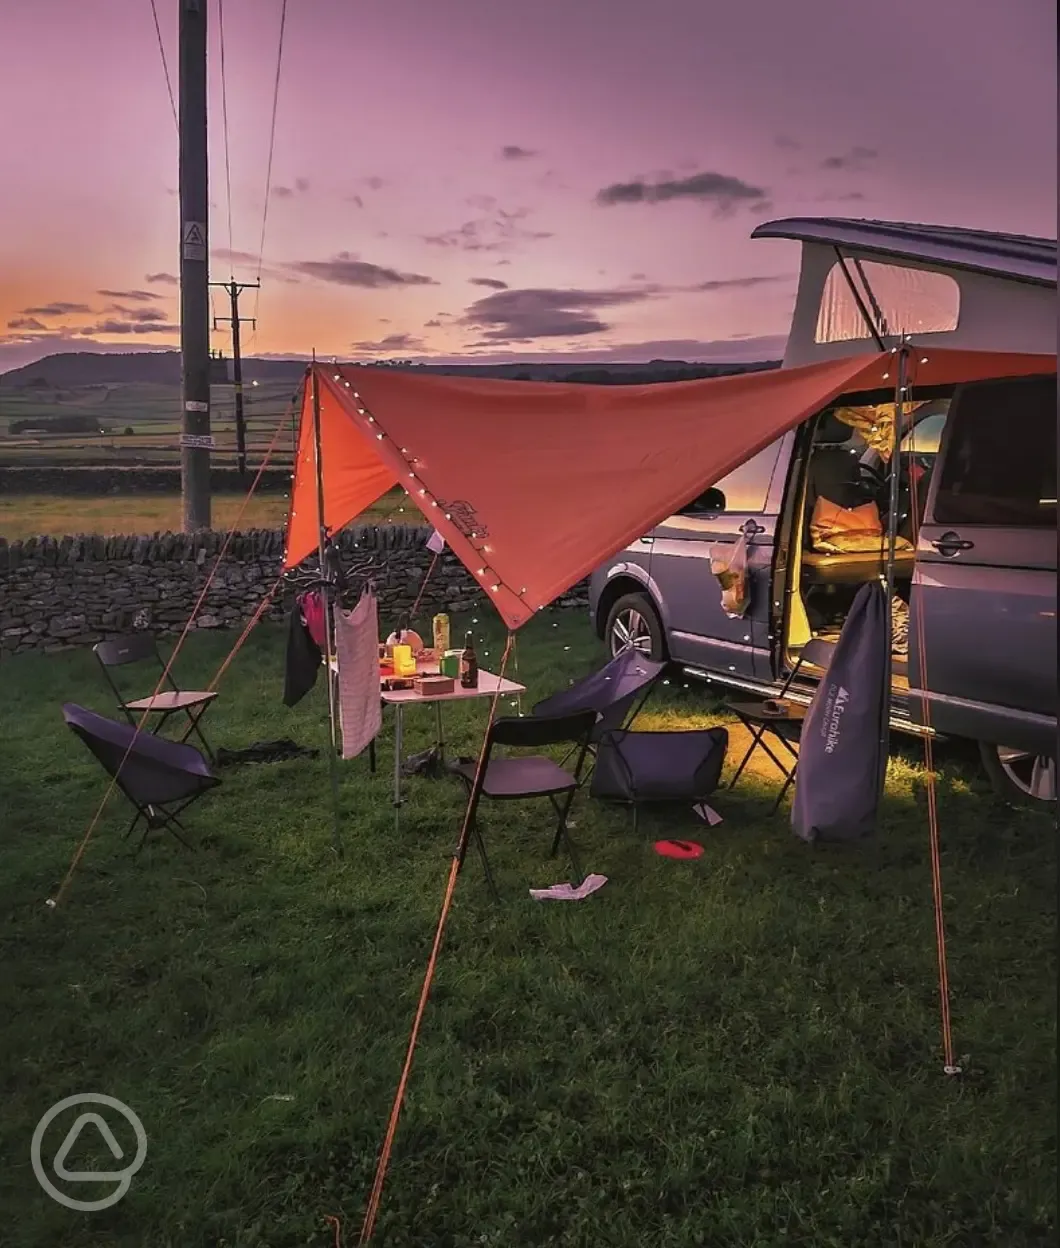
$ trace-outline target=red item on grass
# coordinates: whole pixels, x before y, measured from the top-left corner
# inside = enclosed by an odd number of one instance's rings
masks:
[[[693,859],[702,856],[704,850],[702,845],[696,842],[683,840],[663,840],[655,843],[654,848],[659,855],[673,859],[684,860]]]

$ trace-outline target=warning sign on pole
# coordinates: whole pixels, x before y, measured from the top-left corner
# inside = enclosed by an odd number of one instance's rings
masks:
[[[182,229],[183,239],[183,255],[185,259],[197,261],[205,261],[207,257],[206,234],[206,227],[204,223],[189,221],[185,221]]]
[[[182,448],[205,449],[211,450],[215,448],[215,442],[212,435],[202,435],[182,434],[179,441]]]

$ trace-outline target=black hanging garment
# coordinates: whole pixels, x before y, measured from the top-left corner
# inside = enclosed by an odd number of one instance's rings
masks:
[[[303,616],[300,601],[296,601],[287,618],[287,631],[284,688],[283,700],[286,706],[291,707],[298,703],[315,685],[322,660],[322,652],[310,633]]]
[[[881,785],[881,736],[887,663],[886,595],[877,580],[863,585],[856,595],[827,670],[815,693],[801,729],[792,814],[792,830],[805,841],[851,841],[870,836],[875,830]]]

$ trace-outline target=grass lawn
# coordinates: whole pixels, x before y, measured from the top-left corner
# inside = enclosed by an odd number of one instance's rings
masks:
[[[0,495],[0,536],[12,541],[38,535],[61,536],[80,534],[125,535],[181,530],[182,515],[180,494],[158,494],[109,495],[100,497],[73,495]],[[254,494],[243,513],[239,528],[246,530],[258,528],[277,529],[285,527],[289,503],[283,495]],[[423,524],[422,514],[400,489],[385,495],[357,521],[362,524],[403,523]],[[234,523],[243,503],[242,494],[214,494],[212,500],[212,527],[224,531]]]
[[[958,752],[943,753],[940,798],[955,1042],[969,1073],[960,1081],[943,1076],[924,794],[913,750],[895,761],[878,843],[872,848],[810,850],[767,813],[776,786],[764,770],[715,800],[725,822],[710,830],[691,815],[645,817],[646,831],[698,838],[707,850],[697,862],[660,859],[623,812],[578,803],[574,831],[587,866],[610,881],[583,904],[533,903],[525,890],[564,878],[561,864],[549,862],[547,805],[487,810],[485,828],[505,905],[492,905],[473,853],[458,888],[373,1241],[392,1246],[473,1246],[922,1248],[1045,1245],[1055,1232],[1055,831],[1049,818],[1000,806]],[[455,782],[412,781],[399,833],[389,804],[390,722],[374,779],[364,759],[341,764],[344,858],[333,855],[325,759],[226,769],[224,785],[188,813],[196,852],[159,838],[134,861],[120,839],[128,815],[115,798],[58,911],[46,907],[101,796],[104,775],[60,720],[62,700],[110,709],[90,653],[4,661],[0,863],[4,1108],[0,1123],[3,1242],[13,1248],[332,1248],[325,1214],[340,1216],[346,1248],[356,1240],[423,976],[463,802]],[[45,1196],[30,1170],[30,1140],[40,1116],[59,1099],[88,1091],[119,1097],[141,1117],[149,1142],[146,1161],[122,1201],[101,1213],[71,1212]],[[235,661],[208,721],[216,745],[285,736],[320,747],[327,731],[322,687],[290,712],[281,705],[283,635],[263,627]],[[519,635],[519,674],[534,701],[600,660],[582,615],[543,614]],[[669,686],[645,721],[703,723],[717,718],[704,691]],[[190,685],[211,676],[232,638],[206,634],[191,640],[177,672]],[[472,752],[484,724],[485,704],[451,709],[446,726],[454,750]],[[431,713],[406,716],[409,752],[430,744]],[[500,628],[482,646],[497,663]],[[93,1165],[74,1149],[71,1170]]]

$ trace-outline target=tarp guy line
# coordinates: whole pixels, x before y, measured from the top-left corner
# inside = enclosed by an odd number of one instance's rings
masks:
[[[274,433],[258,470],[242,503],[187,621],[151,695],[153,701],[164,685],[226,553],[232,538],[239,528],[239,523],[267,466],[285,423],[294,410],[291,402],[284,413]],[[76,870],[107,804],[117,784],[117,780],[150,713],[150,708],[146,708],[142,713],[134,729],[134,733],[116,772],[109,784],[90,824],[75,852],[65,875],[54,898],[47,899],[47,906],[57,908],[64,898]],[[215,679],[219,679],[220,671]]]

